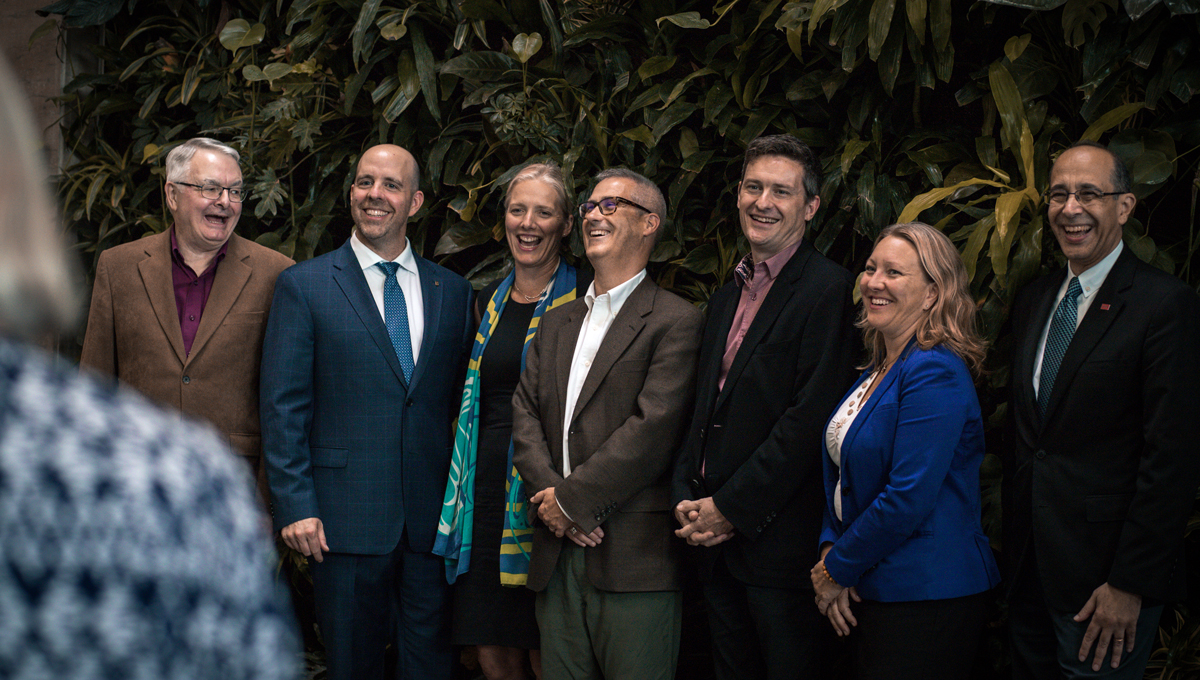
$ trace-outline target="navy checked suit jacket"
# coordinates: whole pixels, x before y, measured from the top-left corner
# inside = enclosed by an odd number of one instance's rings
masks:
[[[470,315],[471,287],[464,279],[422,258],[416,257],[424,304],[424,336],[410,386],[406,383],[384,322],[373,299],[349,241],[337,250],[287,269],[278,278],[264,345],[261,380],[261,415],[265,459],[277,531],[299,519],[321,518],[331,552],[384,555],[395,548],[407,527],[409,548],[426,552],[432,549],[452,447],[452,424],[461,394],[463,370],[474,328]]]

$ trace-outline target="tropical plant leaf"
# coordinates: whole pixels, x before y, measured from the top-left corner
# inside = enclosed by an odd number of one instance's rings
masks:
[[[226,49],[236,53],[240,49],[253,46],[262,42],[265,36],[266,29],[263,24],[257,23],[251,26],[248,21],[239,18],[228,21],[220,34],[219,41]]]
[[[656,23],[660,25],[665,21],[687,29],[708,29],[712,24],[700,16],[699,12],[694,11],[690,11],[659,18]]]

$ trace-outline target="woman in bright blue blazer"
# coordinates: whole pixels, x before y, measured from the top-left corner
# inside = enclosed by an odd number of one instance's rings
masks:
[[[861,678],[967,678],[988,612],[988,591],[999,582],[998,569],[980,522],[979,468],[984,454],[983,424],[971,373],[981,369],[986,346],[975,330],[975,309],[959,253],[942,233],[923,223],[888,226],[878,237],[859,284],[865,310],[860,322],[871,356],[865,372],[843,400],[827,426],[824,469],[827,504],[821,543],[822,559],[811,571],[817,602],[840,635],[854,634],[856,675]]]

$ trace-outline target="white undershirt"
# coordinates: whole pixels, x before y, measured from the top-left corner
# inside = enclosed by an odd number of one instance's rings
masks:
[[[393,261],[399,265],[396,276],[405,298],[414,365],[418,360],[418,356],[423,338],[424,325],[423,300],[419,276],[410,241],[406,238],[404,251]],[[355,231],[350,238],[351,247],[362,269],[365,278],[381,317],[386,322],[384,310],[384,285],[387,277],[383,270],[375,265],[386,261],[359,240]]]
[[[615,318],[632,292],[647,275],[644,269],[633,277],[599,296],[595,295],[595,281],[590,285],[584,298],[589,310],[583,320],[572,358],[565,403],[563,431],[563,473],[564,479],[571,474],[569,447],[569,434],[576,403],[595,356]]]
[[[1117,246],[1108,255],[1095,265],[1078,275],[1082,292],[1077,301],[1077,309],[1076,330],[1095,299],[1095,294],[1103,284],[1123,249],[1123,242],[1118,242]],[[1064,298],[1073,274],[1068,266],[1067,275],[1060,287],[1042,331],[1037,348],[1032,378],[1035,399],[1039,390],[1041,367],[1050,326],[1057,308]]]
[[[825,442],[829,457],[832,462],[838,469],[838,480],[835,486],[833,497],[834,512],[839,521],[842,521],[841,480],[841,449],[848,431],[856,418],[861,412],[866,393],[875,379],[875,372],[863,379],[859,387],[841,403],[828,424]]]

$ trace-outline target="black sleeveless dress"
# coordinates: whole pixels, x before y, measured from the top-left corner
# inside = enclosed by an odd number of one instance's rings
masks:
[[[454,588],[452,643],[459,645],[495,645],[527,649],[539,648],[539,634],[534,613],[534,593],[526,588],[500,585],[499,551],[505,508],[505,485],[512,428],[512,396],[520,380],[523,344],[536,304],[519,304],[510,298],[491,336],[480,363],[481,393],[476,470],[472,550],[469,571],[457,579]],[[483,309],[499,284],[494,284],[482,290],[477,303]]]

